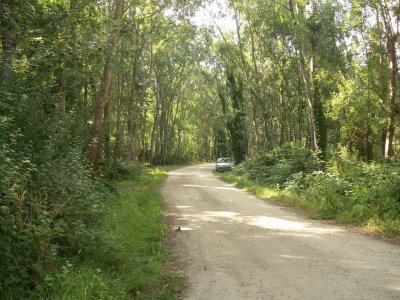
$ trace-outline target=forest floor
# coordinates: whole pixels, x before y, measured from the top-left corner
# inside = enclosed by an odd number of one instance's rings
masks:
[[[400,246],[358,233],[349,231],[345,228],[309,219],[286,208],[269,203],[219,180],[213,173],[214,164],[203,164],[195,166],[184,167],[170,172],[161,189],[166,203],[167,220],[173,229],[172,242],[174,250],[178,257],[178,264],[187,279],[187,286],[182,295],[183,299],[363,299],[400,299]]]

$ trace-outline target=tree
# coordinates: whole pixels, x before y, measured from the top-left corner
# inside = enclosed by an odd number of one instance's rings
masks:
[[[102,154],[102,144],[104,136],[104,132],[107,125],[108,117],[107,119],[108,109],[107,105],[108,103],[109,91],[112,75],[112,64],[116,51],[123,19],[123,14],[124,0],[115,0],[115,5],[113,19],[113,25],[108,40],[109,49],[105,60],[102,78],[94,109],[93,126],[90,141],[90,163],[95,170],[98,168]]]

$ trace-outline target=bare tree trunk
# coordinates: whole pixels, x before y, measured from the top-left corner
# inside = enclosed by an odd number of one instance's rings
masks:
[[[396,106],[396,96],[397,80],[398,70],[396,50],[396,46],[397,34],[388,39],[388,49],[390,60],[390,72],[391,70],[390,90],[389,105],[388,109],[387,128],[385,146],[385,158],[393,157],[394,153],[393,143],[395,128]]]
[[[100,159],[101,145],[103,139],[105,124],[102,124],[106,121],[104,118],[104,111],[106,104],[108,101],[109,91],[112,75],[112,64],[115,54],[119,38],[122,21],[123,13],[124,0],[115,0],[115,4],[112,29],[108,41],[108,45],[110,45],[109,51],[106,57],[100,86],[94,109],[94,121],[89,148],[90,146],[89,160],[93,169],[97,170]]]
[[[158,96],[157,94],[154,112],[154,121],[151,135],[151,139],[149,163],[152,164],[154,159],[154,153],[157,152],[155,148],[155,145],[157,149],[156,136],[159,120],[160,107],[159,100],[160,97],[159,92],[158,90]]]

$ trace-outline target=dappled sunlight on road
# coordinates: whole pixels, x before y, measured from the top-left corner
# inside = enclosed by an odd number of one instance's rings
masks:
[[[179,205],[175,207],[178,209],[188,209],[193,208],[193,206],[189,206]]]
[[[213,189],[224,190],[228,190],[238,192],[240,192],[240,190],[234,187],[228,187],[230,186],[224,187],[215,187],[211,186],[195,185],[189,184],[185,184],[181,186],[187,187],[191,187],[206,188]]]
[[[173,176],[198,176],[200,174],[201,176],[201,173],[192,173],[194,172],[189,173],[176,171],[170,171],[168,174],[168,175]]]
[[[184,222],[189,222],[188,228],[197,229],[204,227],[207,222],[219,223],[222,225],[237,224],[253,226],[266,230],[263,232],[266,234],[272,231],[276,231],[277,233],[284,232],[290,233],[295,236],[308,238],[313,236],[312,234],[318,235],[325,234],[333,234],[343,232],[345,231],[343,229],[329,226],[327,227],[316,226],[310,223],[293,221],[282,218],[263,216],[253,216],[242,213],[230,211],[204,211],[201,213],[196,213],[192,214],[188,213],[181,213],[177,216],[179,221]],[[193,209],[193,206],[179,205],[175,207],[179,210]],[[257,237],[262,238],[263,236],[260,231]],[[287,216],[287,218],[292,218],[291,216]]]
[[[218,217],[223,218],[230,218],[234,220],[238,219],[239,217],[239,213],[227,211],[204,211],[205,215],[218,218]]]
[[[231,185],[219,181],[212,172],[216,168],[211,163],[207,165],[184,167],[179,170],[172,171],[162,191],[167,205],[167,219],[173,230],[176,248],[188,272],[191,286],[195,288],[198,294],[206,297],[189,297],[184,299],[368,299],[400,299],[400,254],[399,249],[362,235],[350,232],[344,228],[306,218],[273,202],[264,201]],[[232,291],[228,298],[216,296],[217,289],[223,295],[227,295],[227,291]]]
[[[180,227],[180,231],[192,231],[196,228],[189,227]]]
[[[287,255],[279,255],[280,257],[288,259],[306,259],[308,258],[303,256]]]
[[[236,224],[242,222],[242,218],[238,213],[226,211],[204,211],[206,212],[194,214],[182,213],[177,217],[179,221],[189,222],[189,226],[200,228],[207,224],[204,223],[209,222],[225,224]]]
[[[338,228],[331,228],[311,227],[306,223],[291,221],[280,218],[261,216],[254,217],[250,217],[248,224],[260,227],[265,229],[272,230],[281,230],[301,232],[322,234],[323,233],[332,233],[343,232],[343,230]]]
[[[398,285],[388,285],[384,287],[387,288],[391,290],[400,292],[400,284]]]

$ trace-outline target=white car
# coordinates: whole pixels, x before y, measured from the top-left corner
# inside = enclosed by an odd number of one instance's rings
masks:
[[[232,170],[232,164],[229,160],[229,158],[218,158],[216,162],[216,171],[228,171]]]

